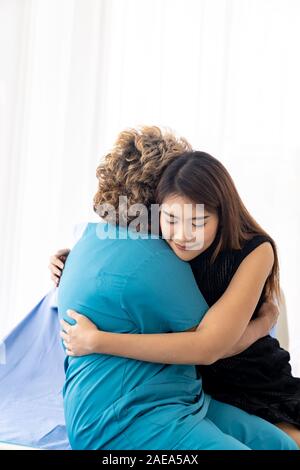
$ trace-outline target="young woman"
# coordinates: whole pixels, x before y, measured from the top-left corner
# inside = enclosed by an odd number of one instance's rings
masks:
[[[89,224],[81,238],[68,257],[59,288],[59,310],[64,330],[62,334],[67,354],[65,366],[66,380],[64,391],[65,413],[70,442],[73,448],[130,448],[239,449],[254,448],[259,449],[296,448],[296,444],[277,428],[257,417],[213,399],[202,391],[200,375],[192,364],[210,364],[235,351],[237,343],[242,350],[258,337],[254,319],[251,329],[247,326],[274,264],[274,253],[269,243],[263,243],[241,263],[222,297],[209,309],[196,284],[189,264],[184,262],[199,256],[217,240],[222,226],[226,219],[209,200],[204,217],[198,213],[195,202],[185,185],[179,191],[180,169],[174,190],[164,192],[166,172],[172,165],[166,156],[172,154],[174,162],[187,161],[196,154],[174,158],[169,145],[156,128],[143,133],[123,133],[115,148],[98,171],[99,189],[95,199],[95,206],[102,202],[112,204],[117,210],[119,223],[123,216],[116,204],[117,198],[121,193],[148,205],[153,199],[155,177],[163,167],[162,161],[168,161],[169,165],[158,188],[158,202],[170,203],[176,202],[178,208],[192,203],[192,214],[188,221],[178,213],[162,212],[161,219],[162,235],[170,225],[177,227],[168,240],[169,245],[159,238],[131,239],[128,227],[115,226],[108,222],[103,230],[102,224]],[[193,228],[188,240],[182,238],[183,227],[193,220]],[[115,231],[115,238],[99,239],[99,233]],[[204,245],[197,245],[197,231],[204,231]],[[72,327],[70,318],[77,322]],[[221,201],[226,194],[220,193]],[[80,311],[84,316],[70,310]]]

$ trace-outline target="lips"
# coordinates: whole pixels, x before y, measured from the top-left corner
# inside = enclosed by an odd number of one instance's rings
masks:
[[[186,250],[185,246],[180,245],[175,242],[174,243],[175,245],[178,249],[186,251],[184,250]]]

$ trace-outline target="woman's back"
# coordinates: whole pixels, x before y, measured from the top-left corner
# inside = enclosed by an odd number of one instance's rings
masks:
[[[162,239],[145,238],[133,239],[128,229],[100,223],[88,225],[83,235],[68,257],[59,288],[58,301],[60,317],[72,323],[66,314],[66,309],[73,309],[85,315],[101,329],[112,332],[127,333],[162,333],[172,331],[183,331],[198,324],[208,307],[198,289],[189,265],[178,258]],[[80,357],[67,357],[65,362],[66,382],[64,388],[66,426],[73,431],[69,436],[72,448],[105,448],[116,433],[124,432],[136,417],[144,414],[153,424],[165,421],[163,410],[156,416],[159,405],[164,405],[165,419],[170,421],[172,414],[184,418],[192,413],[205,413],[209,399],[201,392],[201,379],[197,376],[196,367],[189,365],[172,365],[156,364],[107,355],[92,354]],[[183,435],[189,428],[188,419],[179,431]],[[106,230],[110,230],[110,236],[116,230],[114,238],[102,237]]]

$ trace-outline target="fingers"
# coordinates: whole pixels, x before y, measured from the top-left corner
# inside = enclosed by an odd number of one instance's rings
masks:
[[[50,270],[52,266],[55,267],[56,267],[62,270],[64,268],[64,264],[62,260],[61,262],[61,259],[55,255],[54,255],[50,257]]]
[[[66,248],[62,249],[61,249],[56,252],[55,256],[58,257],[67,257],[70,252],[70,249]]]
[[[75,355],[73,350],[71,348],[69,344],[64,342],[63,340],[63,342],[65,347],[65,351],[67,355],[71,356]]]
[[[76,356],[76,355],[72,348],[71,343],[71,339],[69,334],[68,331],[70,332],[70,328],[73,326],[62,320],[60,320],[60,322],[65,331],[61,330],[59,333],[61,338],[62,338],[63,346],[64,344],[66,354],[69,356]]]
[[[54,283],[57,288],[58,284],[59,286],[60,278],[56,277],[58,276],[52,275],[51,274],[51,279]]]
[[[73,310],[70,309],[68,310],[67,311],[68,316],[78,321],[82,315],[77,312]]]
[[[60,276],[61,278],[62,271],[54,265],[52,264],[51,263],[48,267],[51,273],[51,278],[55,285],[56,286],[58,286],[60,281]]]
[[[65,320],[61,319],[60,322],[61,325],[64,331],[68,334],[69,334],[70,330],[71,327],[72,329],[72,325],[71,325],[67,322]]]
[[[55,266],[51,264],[50,263],[49,268],[52,274],[59,278],[60,278],[62,271]]]
[[[76,356],[76,354],[72,351],[68,349],[66,349],[66,354],[69,356]]]
[[[65,261],[70,252],[71,251],[67,248],[59,250],[58,250],[56,254],[50,257],[50,263],[48,267],[51,273],[51,278],[57,288],[58,284],[59,285],[61,275],[64,268]]]
[[[68,343],[69,341],[69,336],[66,332],[62,331],[60,331],[60,337],[65,341]]]
[[[70,340],[69,335],[63,331],[60,331],[60,336],[62,339],[63,344],[65,347],[66,351],[68,351],[69,355],[72,353],[73,353]]]

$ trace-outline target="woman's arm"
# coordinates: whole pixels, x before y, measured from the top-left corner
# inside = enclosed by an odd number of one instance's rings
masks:
[[[96,353],[103,348],[102,341],[103,336],[99,332],[95,324],[85,316],[68,309],[68,316],[76,320],[76,323],[70,327],[70,324],[61,319],[61,324],[63,329],[70,332],[68,334],[63,331],[60,334],[64,342],[67,355],[74,356],[81,356]],[[259,339],[267,335],[271,329],[276,324],[279,313],[279,308],[274,302],[264,302],[258,312],[258,317],[250,321],[244,333],[240,339],[223,358],[233,356],[238,354],[246,349]],[[198,328],[196,326],[185,331],[194,331]]]
[[[259,299],[266,280],[273,266],[274,256],[271,244],[267,242],[259,246],[244,259],[235,274],[223,296],[210,308],[197,328],[195,332],[190,332],[159,334],[122,334],[96,331],[94,335],[95,340],[93,352],[125,357],[139,360],[169,364],[210,364],[227,355],[238,342],[244,333]],[[74,327],[64,324],[66,333],[70,335]],[[69,339],[66,335],[65,340]]]
[[[238,342],[221,358],[231,357],[238,354],[242,352],[251,346],[255,342],[259,339],[269,334],[270,331],[276,323],[279,315],[279,310],[278,305],[272,302],[264,302],[258,312],[258,317],[250,321],[245,331]]]

